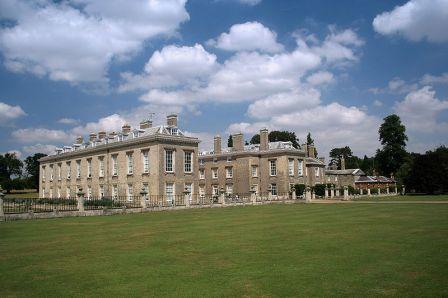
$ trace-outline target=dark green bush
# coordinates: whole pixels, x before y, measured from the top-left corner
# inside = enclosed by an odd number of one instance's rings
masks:
[[[316,196],[318,196],[323,197],[325,194],[325,184],[316,184],[314,187],[314,191]]]
[[[295,184],[294,186],[296,193],[297,196],[302,196],[304,192],[306,186],[304,185],[306,184]]]

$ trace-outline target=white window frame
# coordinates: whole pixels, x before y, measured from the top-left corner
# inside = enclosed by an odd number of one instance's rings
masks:
[[[66,174],[66,178],[69,179],[71,178],[71,162],[66,162],[67,173]]]
[[[66,198],[69,199],[71,194],[71,187],[70,186],[66,186]]]
[[[50,187],[49,197],[52,198],[53,198],[53,189],[54,188]]]
[[[275,160],[269,160],[269,170],[270,176],[277,176],[277,161]]]
[[[118,199],[118,186],[117,184],[113,184],[112,187],[112,198],[116,199],[117,197]]]
[[[133,175],[134,164],[133,159],[133,155],[132,153],[128,153],[126,154],[127,166],[127,175]]]
[[[58,181],[61,181],[61,173],[62,163],[58,163],[60,164],[57,164],[57,171]]]
[[[92,188],[89,184],[87,187],[87,199],[91,199],[92,197]]]
[[[175,199],[175,184],[171,182],[167,182],[165,185],[165,194],[167,202],[171,202],[172,203]],[[167,190],[171,189],[170,190],[170,191]]]
[[[143,190],[147,193],[146,194],[144,197],[145,200],[149,200],[150,191],[149,186],[149,184],[147,183],[143,183],[142,186]]]
[[[165,152],[165,172],[170,173],[174,173],[175,165],[175,151],[171,149],[166,149]],[[169,161],[169,157],[170,155],[170,159]]]
[[[205,187],[202,185],[200,185],[199,188],[199,195],[200,197],[204,197],[205,195]]]
[[[218,173],[218,168],[213,168],[212,171],[212,179],[218,179],[219,174]]]
[[[233,184],[226,184],[226,194],[231,195],[233,194]]]
[[[315,167],[315,177],[319,177],[320,175],[320,168],[319,167]]]
[[[92,177],[92,159],[87,159],[87,177],[90,178]]]
[[[304,161],[300,160],[298,162],[298,176],[303,176],[303,162]]]
[[[50,181],[53,181],[54,175],[54,166],[52,165],[50,165]]]
[[[252,177],[258,177],[258,165],[252,165],[251,171]]]
[[[192,162],[193,158],[193,152],[189,151],[184,151],[184,172],[187,173],[192,173],[193,170],[193,166]]]
[[[149,150],[145,150],[143,151],[142,152],[142,157],[143,169],[143,173],[148,174],[150,170],[149,157]]]
[[[289,158],[288,161],[288,170],[289,176],[294,176],[294,159]]]
[[[118,155],[113,155],[111,156],[112,160],[112,176],[118,176]]]
[[[259,185],[257,184],[253,184],[252,187],[252,189],[255,189],[255,194],[259,194]]]
[[[233,167],[226,167],[226,178],[233,178]]]
[[[271,193],[273,196],[277,196],[278,194],[277,184],[276,183],[272,183],[270,184],[271,186]]]
[[[212,195],[214,196],[219,195],[219,185],[212,185]]]
[[[61,188],[62,187],[58,186],[57,191],[57,198],[61,198]]]
[[[133,201],[134,191],[133,184],[127,184],[126,194],[127,196],[127,200],[129,201]]]
[[[46,167],[44,166],[42,166],[42,181],[45,182],[46,176]]]
[[[100,185],[99,188],[99,194],[100,198],[104,198],[105,194],[105,189],[104,185]]]
[[[77,160],[76,162],[77,178],[81,178],[81,160]]]
[[[205,170],[204,169],[200,169],[199,172],[199,179],[205,179]]]
[[[104,177],[105,173],[104,168],[104,157],[100,157],[98,160],[99,164],[98,163],[99,171],[99,177]]]

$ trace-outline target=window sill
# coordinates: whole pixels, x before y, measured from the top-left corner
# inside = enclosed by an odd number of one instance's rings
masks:
[[[151,173],[147,172],[143,172],[142,175],[149,175]]]

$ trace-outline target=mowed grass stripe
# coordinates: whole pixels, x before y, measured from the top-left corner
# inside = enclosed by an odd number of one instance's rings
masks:
[[[4,296],[141,296],[145,295],[194,297],[201,296],[357,296],[361,293],[368,296],[447,296],[448,205],[366,205],[362,204],[316,205],[298,204],[174,211],[129,215],[9,222],[0,225],[0,282]]]

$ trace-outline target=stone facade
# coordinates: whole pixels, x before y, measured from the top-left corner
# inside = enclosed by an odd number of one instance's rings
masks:
[[[88,142],[84,143],[80,136],[74,145],[57,150],[57,154],[45,157],[40,160],[40,174],[39,197],[75,197],[78,190],[82,188],[87,197],[116,196],[138,196],[143,187],[150,195],[167,195],[167,188],[171,192],[171,184],[173,194],[182,195],[185,187],[191,187],[192,193],[196,193],[198,188],[197,167],[198,145],[200,141],[196,138],[184,136],[177,126],[177,115],[169,115],[167,119],[167,125],[152,127],[151,121],[142,121],[139,129],[132,130],[130,126],[124,125],[120,133],[111,133],[107,136],[104,131],[97,134],[91,134]],[[167,168],[167,163],[172,165],[172,169]]]
[[[290,142],[268,142],[268,131],[264,128],[260,133],[260,145],[244,145],[244,136],[240,134],[232,135],[233,147],[222,150],[221,145],[221,136],[216,136],[214,140],[214,147],[213,151],[201,153],[199,157],[199,194],[216,194],[223,192],[237,194],[249,194],[252,190],[259,194],[265,194],[269,192],[273,194],[285,194],[289,192],[292,185],[297,184],[313,185],[317,183],[324,183],[325,179],[324,163],[312,155],[315,151],[312,146],[304,146],[300,149],[294,148]]]

